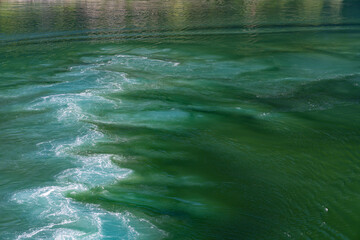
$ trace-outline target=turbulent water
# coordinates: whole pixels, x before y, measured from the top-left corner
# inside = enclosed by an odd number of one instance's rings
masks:
[[[360,5],[358,1],[340,0],[215,0],[84,1],[0,1],[0,239],[220,239],[360,239]]]

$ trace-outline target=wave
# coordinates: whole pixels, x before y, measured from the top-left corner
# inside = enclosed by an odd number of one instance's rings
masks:
[[[85,121],[96,117],[90,112],[96,106],[104,106],[109,105],[110,108],[117,108],[119,104],[100,95],[103,94],[121,91],[121,83],[131,84],[123,73],[103,73],[97,70],[104,59],[96,59],[90,65],[76,66],[72,67],[69,72],[53,76],[57,79],[79,77],[76,81],[61,81],[58,85],[48,86],[48,88],[64,91],[71,89],[75,93],[58,93],[38,98],[28,104],[27,111],[42,111],[46,110],[55,116],[57,121],[63,129],[77,129],[66,138],[52,139],[37,144],[39,158],[58,159],[69,159],[75,166],[65,170],[54,177],[55,181],[52,185],[18,191],[11,197],[11,201],[21,205],[31,216],[34,226],[26,232],[18,234],[16,239],[65,239],[99,239],[105,237],[113,237],[125,239],[142,239],[142,235],[159,240],[165,233],[146,220],[136,218],[129,211],[120,213],[107,211],[94,205],[85,205],[72,200],[66,194],[85,191],[95,187],[110,184],[131,175],[132,170],[120,168],[112,163],[111,158],[115,156],[111,154],[95,154],[84,156],[76,154],[76,149],[85,146],[90,146],[101,141],[106,141],[106,137],[95,125]],[[89,78],[95,80],[89,82]],[[87,84],[83,85],[84,80]]]
[[[316,161],[303,153],[303,149],[312,150],[308,140],[309,136],[321,147],[343,141],[357,139],[355,116],[350,116],[346,121],[342,119],[359,100],[359,83],[358,64],[342,54],[329,57],[329,53],[285,52],[255,56],[231,56],[226,58],[216,52],[179,45],[156,46],[147,44],[123,45],[105,43],[83,50],[77,50],[75,59],[64,64],[64,69],[45,76],[51,84],[41,87],[41,91],[30,94],[34,89],[20,83],[12,86],[24,92],[11,101],[26,99],[25,112],[38,114],[49,131],[37,144],[34,158],[49,162],[64,161],[65,169],[40,186],[19,191],[11,195],[11,200],[22,207],[32,225],[27,231],[17,233],[15,238],[60,239],[64,238],[83,239],[115,238],[126,239],[159,239],[171,237],[167,229],[181,237],[184,230],[189,238],[208,238],[213,234],[217,236],[269,236],[290,235],[309,230],[320,234],[334,236],[336,232],[331,226],[324,225],[322,234],[301,222],[301,230],[291,228],[283,218],[306,220],[313,205],[324,214],[336,207],[319,201],[315,191],[300,197],[277,181],[275,176],[293,177],[301,182],[303,176],[317,180],[312,188],[319,190],[330,177],[317,178],[317,171],[326,169],[322,166],[312,167]],[[336,116],[335,108],[345,108],[341,116]],[[314,227],[323,218],[315,213]],[[245,49],[228,48],[229,53]],[[338,127],[337,122],[347,123],[345,127]],[[322,159],[321,153],[315,151],[314,155]],[[301,184],[297,191],[301,194],[304,188]],[[290,231],[283,231],[282,222]],[[309,195],[312,200],[302,199]],[[268,165],[273,173],[267,172]],[[294,215],[295,208],[301,209]],[[348,158],[356,158],[356,153]],[[189,231],[195,228],[200,232]]]

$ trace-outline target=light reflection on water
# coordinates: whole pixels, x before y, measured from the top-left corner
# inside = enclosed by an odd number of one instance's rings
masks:
[[[233,1],[163,1],[159,0],[145,1],[73,1],[0,1],[0,28],[2,33],[47,32],[51,31],[93,29],[140,29],[144,30],[175,29],[179,30],[197,27],[222,27],[244,25],[250,27],[275,24],[307,24],[312,25],[325,24],[334,24],[342,22],[343,0],[295,1],[255,1],[251,0]],[[16,17],[16,21],[11,20]]]

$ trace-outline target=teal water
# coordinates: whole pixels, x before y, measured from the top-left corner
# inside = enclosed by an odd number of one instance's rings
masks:
[[[113,1],[0,1],[0,239],[319,239],[360,239],[360,2],[347,0],[247,0],[189,1],[185,0]]]

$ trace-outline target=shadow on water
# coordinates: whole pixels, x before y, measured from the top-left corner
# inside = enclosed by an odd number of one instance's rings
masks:
[[[121,156],[120,160],[114,157],[113,161],[122,167],[131,169],[135,172],[130,177],[110,186],[95,188],[88,192],[80,193],[70,196],[79,201],[98,204],[111,211],[130,211],[141,217],[151,220],[156,226],[169,232],[169,239],[237,239],[239,235],[249,239],[255,235],[260,236],[259,229],[263,229],[267,234],[278,229],[279,219],[272,217],[274,210],[271,189],[267,171],[257,169],[251,164],[251,159],[239,149],[236,136],[229,133],[224,134],[223,127],[215,125],[219,123],[211,122],[202,122],[197,125],[185,126],[179,126],[179,130],[168,130],[145,127],[95,123],[102,131],[110,136],[120,136],[124,139],[117,142],[106,142],[98,143],[95,150],[83,150],[85,154],[114,154]],[[262,209],[247,209],[249,203],[262,205]],[[225,126],[234,123],[222,122]]]
[[[86,120],[110,138],[91,147],[81,147],[75,154],[89,156],[96,154],[113,154],[112,161],[121,167],[134,170],[131,176],[116,183],[102,187],[97,187],[85,192],[68,194],[74,199],[83,202],[97,204],[108,210],[117,212],[130,211],[139,217],[148,219],[158,227],[167,231],[169,239],[240,239],[254,239],[287,238],[288,231],[292,231],[293,236],[325,236],[335,230],[328,229],[321,233],[316,229],[304,225],[301,221],[312,222],[316,225],[324,220],[321,210],[310,212],[314,205],[321,209],[321,201],[327,202],[326,197],[309,189],[321,189],[327,180],[319,178],[318,173],[310,169],[313,164],[328,155],[330,161],[318,163],[323,166],[317,170],[326,169],[331,172],[342,154],[334,150],[323,154],[323,149],[345,143],[351,146],[359,140],[356,133],[344,135],[344,131],[350,131],[360,123],[356,115],[344,125],[339,123],[345,121],[332,112],[342,108],[343,117],[351,113],[351,106],[356,105],[360,96],[357,87],[358,75],[307,82],[280,94],[260,96],[243,89],[234,90],[224,85],[195,92],[190,89],[153,89],[139,90],[135,89],[106,95],[110,99],[121,99],[126,102],[138,103],[151,102],[161,102],[161,111],[171,112],[170,106],[188,114],[180,122],[173,118],[162,125],[116,123]],[[257,106],[270,112],[270,118],[262,118],[257,114],[234,110],[234,106],[245,103],[249,106]],[[159,107],[150,104],[140,111],[154,111],[159,114]],[[118,113],[136,114],[140,107],[133,110],[126,108]],[[317,142],[317,148],[313,146],[309,139]],[[305,194],[312,199],[306,200]],[[296,209],[303,210],[295,213]]]

